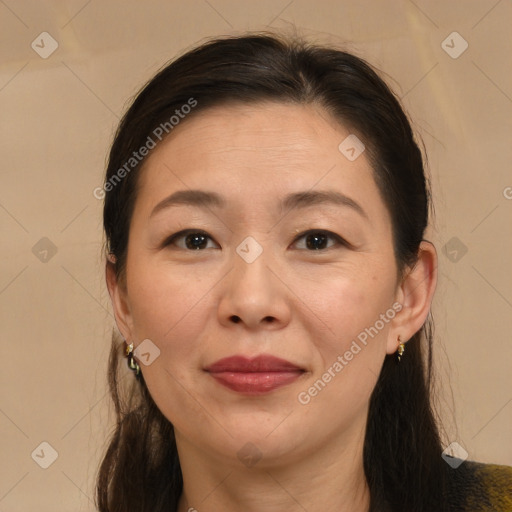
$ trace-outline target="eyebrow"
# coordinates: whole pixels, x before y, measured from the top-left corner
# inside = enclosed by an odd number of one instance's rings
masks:
[[[364,218],[369,219],[367,214],[360,204],[348,196],[339,192],[330,190],[324,191],[308,191],[293,193],[285,197],[282,202],[282,207],[286,210],[292,210],[322,204],[331,204],[337,206],[342,206],[351,208]]]
[[[311,191],[296,192],[288,195],[281,201],[281,208],[288,211],[323,204],[331,204],[337,206],[344,206],[352,209],[364,218],[369,219],[367,214],[360,204],[351,198],[339,192],[330,190],[322,191]],[[183,205],[194,206],[207,209],[214,208],[224,208],[227,204],[226,200],[217,193],[190,189],[175,192],[158,203],[153,209],[150,215],[150,218],[162,210],[179,205]]]
[[[150,218],[159,212],[170,207],[180,205],[187,205],[206,208],[214,207],[221,208],[226,206],[226,202],[219,194],[212,192],[208,192],[200,190],[180,190],[172,194],[164,199],[155,206],[150,214]]]

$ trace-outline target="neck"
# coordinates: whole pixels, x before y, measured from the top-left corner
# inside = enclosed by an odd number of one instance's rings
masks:
[[[209,457],[203,451],[187,443],[176,433],[184,484],[177,512],[233,512],[243,510],[247,512],[280,512],[284,510],[291,512],[368,512],[370,508],[370,495],[363,468],[362,441],[343,446],[334,446],[330,443],[315,451],[290,463],[280,463],[281,457],[271,460],[262,459],[248,469],[242,463],[225,458]]]

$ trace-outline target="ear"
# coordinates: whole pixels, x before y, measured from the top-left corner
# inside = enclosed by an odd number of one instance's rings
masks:
[[[115,269],[115,258],[113,255],[109,255],[106,264],[106,281],[114,313],[116,324],[124,339],[128,342],[132,341],[133,337],[133,322],[127,295],[126,284],[118,280]]]
[[[391,354],[397,351],[399,343],[405,343],[417,332],[421,329],[427,318],[437,283],[437,270],[438,262],[436,249],[433,244],[427,241],[422,241],[419,246],[417,263],[406,272],[397,290],[395,300],[403,307],[392,321],[387,344],[387,353]]]

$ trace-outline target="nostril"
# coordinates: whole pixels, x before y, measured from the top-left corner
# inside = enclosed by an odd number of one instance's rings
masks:
[[[266,323],[272,323],[275,321],[275,317],[271,316],[267,316],[263,318],[262,321]],[[241,317],[240,317],[236,315],[232,315],[230,318],[230,320],[234,323],[238,323],[241,321]]]

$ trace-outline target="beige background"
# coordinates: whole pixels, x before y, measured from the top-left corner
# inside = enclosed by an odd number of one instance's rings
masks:
[[[103,280],[101,202],[93,197],[93,189],[101,184],[107,149],[127,101],[167,60],[207,37],[265,29],[291,30],[325,43],[342,44],[384,70],[409,112],[429,154],[437,219],[429,235],[439,250],[439,283],[433,311],[436,323],[437,357],[441,380],[441,404],[455,413],[446,415],[447,444],[455,440],[476,460],[512,464],[511,420],[512,304],[512,202],[511,147],[512,91],[510,67],[512,3],[508,0],[289,1],[184,0],[170,1],[81,1],[0,0],[0,130],[1,148],[0,198],[1,262],[0,285],[0,331],[2,352],[0,376],[0,512],[93,511],[94,477],[110,423],[104,375],[113,319]],[[30,46],[45,30],[59,43],[56,51],[44,60]],[[451,58],[441,43],[456,30],[470,46],[457,58]],[[49,461],[50,448],[37,448],[45,440],[59,453],[50,468],[44,470],[31,458]],[[447,39],[452,53],[461,49],[462,39]],[[39,241],[46,236],[57,249],[54,255],[48,241]],[[455,243],[468,249],[464,256]]]

